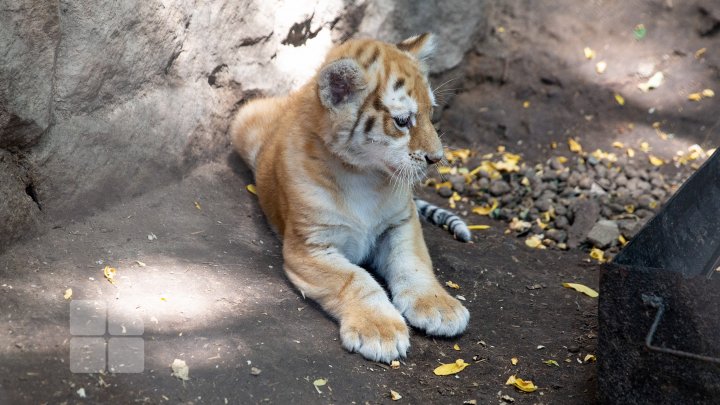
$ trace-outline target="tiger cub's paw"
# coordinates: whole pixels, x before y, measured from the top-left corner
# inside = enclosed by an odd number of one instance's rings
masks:
[[[429,335],[448,336],[455,336],[461,334],[466,328],[470,317],[469,312],[458,300],[447,293],[441,286],[433,290],[421,292],[409,291],[399,294],[393,299],[393,303],[405,317],[412,326],[425,330]]]
[[[409,330],[401,314],[388,303],[387,307],[377,308],[369,305],[356,308],[352,313],[344,316],[340,323],[340,332],[342,344],[348,351],[357,352],[366,358],[370,360],[388,363],[400,357],[405,357],[410,344],[409,339]]]

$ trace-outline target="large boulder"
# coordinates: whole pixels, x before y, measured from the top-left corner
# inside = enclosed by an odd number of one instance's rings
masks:
[[[91,2],[6,0],[0,20],[0,148],[28,157],[15,159],[18,171],[31,178],[37,199],[48,217],[60,220],[77,217],[176,180],[199,163],[214,158],[229,148],[226,132],[231,116],[248,97],[286,93],[309,79],[329,47],[352,36],[373,36],[393,42],[423,31],[434,31],[439,37],[438,54],[433,65],[436,72],[456,65],[484,29],[482,0],[467,3],[457,0],[443,2],[433,1],[417,5],[407,0],[382,0],[377,2],[248,0],[201,2],[187,0],[125,1],[96,0]],[[36,167],[32,174],[23,167]],[[2,223],[0,233],[8,232]]]

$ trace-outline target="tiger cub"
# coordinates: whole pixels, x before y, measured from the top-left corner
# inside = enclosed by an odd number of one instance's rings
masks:
[[[316,75],[299,90],[286,96],[251,101],[240,110],[231,125],[230,134],[235,148],[254,172],[259,202],[268,220],[283,240],[284,269],[289,279],[303,294],[315,300],[339,322],[341,342],[344,347],[374,361],[388,362],[406,355],[410,345],[408,323],[432,335],[453,336],[465,331],[470,313],[458,300],[449,294],[435,277],[412,195],[413,185],[423,178],[429,166],[443,159],[443,146],[431,122],[434,97],[429,85],[425,60],[433,51],[433,36],[424,33],[395,45],[367,39],[351,40],[332,49]],[[387,282],[391,299],[379,283],[362,265],[368,266]]]

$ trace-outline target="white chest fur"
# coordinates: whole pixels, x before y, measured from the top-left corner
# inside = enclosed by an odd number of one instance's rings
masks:
[[[351,263],[360,264],[369,259],[378,238],[388,227],[406,220],[410,214],[410,190],[394,188],[387,184],[387,179],[380,175],[376,176],[342,171],[336,173],[336,178],[341,194],[316,199],[317,210],[314,216],[318,221],[311,235],[312,243],[335,246]]]

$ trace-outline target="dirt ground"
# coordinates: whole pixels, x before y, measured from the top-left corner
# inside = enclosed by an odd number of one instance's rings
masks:
[[[253,181],[250,173],[233,153],[177,182],[117,204],[102,212],[67,223],[49,222],[47,231],[12,247],[0,256],[0,404],[123,403],[390,403],[390,389],[403,396],[399,403],[500,403],[514,399],[514,403],[580,404],[596,402],[595,363],[583,361],[587,354],[595,354],[597,330],[596,300],[560,286],[562,282],[578,282],[597,289],[598,268],[581,248],[566,252],[528,249],[521,240],[504,234],[505,224],[483,217],[471,218],[471,223],[492,225],[489,230],[476,232],[475,244],[460,244],[439,228],[423,226],[439,280],[456,282],[472,317],[466,334],[454,339],[434,339],[414,331],[410,354],[398,369],[367,361],[340,348],[336,324],[290,286],[282,271],[281,250],[246,185]],[[708,88],[719,91],[720,63],[718,7],[707,2],[609,1],[583,4],[566,0],[550,3],[506,2],[491,9],[493,30],[470,52],[461,66],[434,79],[446,95],[440,123],[446,144],[455,147],[470,146],[483,153],[503,145],[532,162],[547,158],[553,140],[565,151],[567,137],[577,137],[585,148],[609,150],[616,139],[632,146],[646,140],[657,155],[665,159],[697,142],[704,148],[717,147],[720,140],[720,97],[689,101],[687,95]],[[74,374],[69,369],[69,305],[62,295],[71,287],[73,298],[133,303],[143,313],[145,372],[137,374]],[[438,364],[461,358],[472,365],[455,376],[438,377],[431,372]],[[661,87],[643,94],[636,86],[659,69],[666,77]],[[504,384],[510,375],[534,381],[539,390],[527,394]],[[170,366],[175,358],[188,362],[190,381],[172,378]],[[115,286],[104,279],[102,270],[108,264],[118,269]],[[419,195],[441,205],[446,203],[429,189],[419,189]],[[638,40],[632,30],[643,23],[647,34]],[[586,46],[596,51],[596,58],[588,61],[582,53]],[[594,65],[604,59],[607,70],[599,75]],[[673,137],[659,138],[654,122]],[[316,379],[327,379],[325,386],[314,387]],[[615,99],[616,92],[626,100],[622,106]],[[85,400],[76,392],[83,387]],[[544,364],[554,359],[559,366]]]

